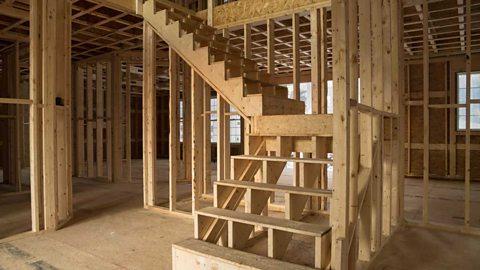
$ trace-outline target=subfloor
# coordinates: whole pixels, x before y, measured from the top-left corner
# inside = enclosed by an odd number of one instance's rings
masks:
[[[455,233],[412,227],[401,228],[392,237],[382,250],[369,266],[368,270],[454,270],[476,270],[480,269],[480,237],[469,236]]]
[[[193,222],[189,215],[167,214],[160,211],[143,209],[142,166],[141,161],[133,161],[132,181],[111,184],[93,180],[74,178],[74,217],[67,227],[56,232],[37,234],[25,233],[9,238],[5,238],[30,229],[30,199],[28,193],[18,194],[6,193],[0,184],[0,240],[0,261],[0,269],[171,269],[171,244],[193,236]],[[370,269],[480,269],[480,238],[450,233],[407,227],[398,231],[371,265]],[[432,196],[432,219],[449,223],[461,222],[462,213],[461,192],[463,186],[460,182],[432,181],[430,188]],[[421,179],[406,179],[405,214],[408,219],[418,221],[421,217],[421,197],[419,198],[421,187]],[[313,254],[308,253],[313,249],[311,239],[294,239],[287,252],[287,260],[295,263],[312,264]],[[158,179],[157,198],[160,203],[168,205],[168,162],[160,159],[157,164]],[[178,209],[190,212],[190,192],[191,186],[187,183],[178,183]],[[474,204],[479,203],[480,197],[480,184],[475,182],[472,186],[472,200]],[[248,250],[261,255],[266,245],[264,238]],[[480,224],[479,211],[472,211],[472,224]],[[280,181],[283,185],[290,181],[291,170],[287,170]],[[276,194],[277,203],[282,201],[282,194]],[[210,201],[202,201],[202,206],[210,205]],[[215,179],[215,169],[212,163],[212,175]],[[309,217],[316,220],[320,217]],[[474,205],[476,210],[480,206]],[[453,265],[462,267],[449,267]]]

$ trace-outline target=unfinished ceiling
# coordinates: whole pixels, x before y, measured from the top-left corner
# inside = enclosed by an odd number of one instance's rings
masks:
[[[118,50],[142,49],[142,17],[113,8],[93,0],[72,0],[72,59],[76,61]],[[429,6],[429,40],[431,56],[446,56],[464,53],[466,40],[465,21],[465,0],[431,0]],[[0,17],[0,50],[10,45],[15,41],[28,42],[28,11],[29,7],[28,0],[0,0],[0,6],[3,11]],[[406,59],[421,58],[423,53],[422,10],[421,1],[411,1],[404,8],[404,44]],[[292,21],[290,17],[275,19],[275,50],[276,74],[291,74],[293,60]],[[252,56],[262,67],[266,68],[267,56],[267,29],[265,21],[252,24]],[[305,71],[310,70],[310,17],[309,13],[299,14],[300,24],[300,70]],[[480,3],[472,3],[472,52],[480,51]],[[239,48],[243,48],[243,27],[230,29],[231,43]],[[327,12],[327,32],[328,62],[331,66],[331,14]],[[166,44],[160,44],[160,47],[167,48]]]

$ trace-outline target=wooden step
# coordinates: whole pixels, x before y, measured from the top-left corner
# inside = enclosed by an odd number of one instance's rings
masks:
[[[173,265],[172,269],[176,270],[193,269],[201,270],[220,269],[245,270],[276,270],[280,269],[287,270],[312,270],[313,268],[265,257],[255,254],[220,246],[206,242],[194,239],[188,239],[172,245],[172,259]],[[200,260],[203,263],[199,264]]]
[[[308,158],[286,157],[267,156],[247,155],[237,155],[235,156],[231,156],[232,159],[256,160],[261,161],[265,160],[267,161],[288,162],[302,163],[317,164],[333,164],[333,160],[327,159]]]
[[[252,182],[247,181],[227,180],[218,181],[213,184],[218,186],[222,186],[240,188],[257,190],[277,192],[282,192],[291,194],[300,195],[319,197],[332,197],[332,190],[324,190],[320,189],[291,186],[272,184]]]
[[[201,216],[219,219],[251,225],[264,227],[286,232],[294,233],[296,234],[316,237],[320,237],[328,233],[331,229],[331,227],[327,225],[312,224],[303,222],[257,215],[212,207],[207,207],[200,210],[196,211],[196,216]]]

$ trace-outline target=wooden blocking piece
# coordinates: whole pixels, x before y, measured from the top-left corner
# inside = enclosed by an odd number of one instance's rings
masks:
[[[330,230],[329,232],[323,235],[324,236],[319,236],[315,237],[315,268],[324,269],[326,269],[329,264],[330,264],[331,250],[332,233]]]
[[[287,219],[294,220],[298,220],[301,218],[306,202],[308,199],[308,197],[304,195],[285,193],[285,218]]]
[[[268,228],[268,257],[276,259],[281,259],[284,255],[288,247],[288,245],[293,235],[293,233],[272,229],[273,228]]]
[[[195,239],[205,240],[205,236],[210,228],[210,224],[214,221],[214,218],[200,215],[195,213],[194,218],[194,235]]]
[[[243,249],[247,243],[249,238],[244,235],[248,235],[253,231],[254,227],[253,225],[239,223],[229,220],[228,223],[228,247],[231,248],[239,249]]]
[[[272,193],[273,192],[260,190],[247,189],[246,193],[245,194],[245,211],[246,213],[259,214],[267,207],[267,202]]]

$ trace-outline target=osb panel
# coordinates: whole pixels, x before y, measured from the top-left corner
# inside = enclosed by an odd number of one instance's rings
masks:
[[[410,122],[411,136],[411,142],[414,143],[423,143],[423,108],[420,106],[412,106],[411,109],[411,118]]]
[[[445,151],[439,150],[431,150],[430,153],[429,164],[430,166],[429,171],[430,169],[430,174],[439,175],[445,175],[446,171],[445,164]]]
[[[214,12],[214,26],[235,25],[239,24],[242,22],[254,20],[259,19],[257,20],[285,15],[294,12],[304,11],[313,6],[330,6],[330,0],[240,0],[215,7]],[[207,13],[206,10],[199,12],[196,14],[205,20],[207,17]]]

